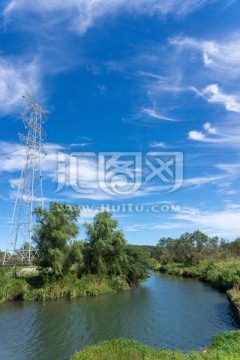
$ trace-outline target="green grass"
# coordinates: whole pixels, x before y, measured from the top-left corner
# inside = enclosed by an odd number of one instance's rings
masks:
[[[79,352],[75,353],[69,360],[240,360],[240,331],[233,331],[233,332],[223,333],[217,335],[213,338],[212,343],[208,350],[204,352],[191,352],[188,354],[183,354],[182,352],[162,349],[155,349],[132,340],[122,339],[116,339],[109,341],[107,341],[94,345],[88,347]]]
[[[170,263],[166,265],[161,265],[160,270],[168,273],[169,274],[180,275],[182,276],[193,277],[209,282],[211,285],[223,290],[228,290],[233,288],[235,284],[240,283],[240,260],[230,260],[232,261],[219,262],[215,262],[209,261],[198,263],[200,264],[186,266],[182,264],[176,263]]]
[[[240,293],[239,289],[234,288],[230,290],[229,289],[228,293],[231,297],[232,300],[239,309],[239,314],[240,312]]]
[[[70,299],[85,296],[95,296],[97,295],[114,293],[118,291],[129,290],[130,288],[124,279],[116,276],[112,277],[92,275],[83,275],[80,280],[76,274],[69,274],[61,278],[56,278],[50,275],[46,275],[42,274],[34,275],[19,276],[9,270],[0,271],[0,303],[10,300],[48,300],[62,298]]]

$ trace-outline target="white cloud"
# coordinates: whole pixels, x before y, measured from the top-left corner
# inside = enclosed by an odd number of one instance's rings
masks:
[[[200,229],[205,232],[211,235],[225,236],[229,238],[236,237],[240,235],[239,225],[240,213],[236,208],[235,211],[228,209],[222,211],[204,212],[196,211],[195,215],[183,213],[179,213],[174,216],[174,221],[180,221],[181,227],[183,221],[185,224],[185,228],[189,228],[193,226]]]
[[[127,226],[124,229],[125,232],[136,232],[140,231],[144,229],[149,229],[149,225],[147,224],[143,225],[145,224],[135,224]]]
[[[227,205],[227,209],[239,209],[240,211],[240,204],[230,203],[228,204]]]
[[[95,153],[91,156],[81,155],[81,153],[76,153],[80,157],[76,157],[65,152],[65,148],[57,144],[46,143],[45,147],[47,155],[42,162],[43,180],[51,180],[56,183],[56,188],[57,194],[67,198],[73,198],[78,199],[82,198],[95,200],[114,199],[116,200],[120,198],[103,191],[111,184],[98,181],[98,168],[97,157]],[[4,173],[13,174],[20,177],[20,175],[24,162],[25,148],[18,143],[0,142],[0,173]],[[157,188],[147,188],[141,189],[132,194],[120,196],[123,198],[129,198],[147,196],[149,192],[154,193],[159,189]],[[9,183],[11,188],[16,188],[19,184],[19,180],[15,178],[10,178]],[[119,186],[123,185],[122,181],[116,178],[115,183],[117,182]],[[103,175],[101,179],[105,179]],[[110,186],[114,186],[113,182]]]
[[[240,75],[240,32],[224,36],[226,37],[221,41],[214,41],[197,39],[195,38],[183,37],[171,39],[170,42],[178,47],[183,50],[188,48],[193,49],[200,51],[203,61],[205,66],[217,72],[220,72],[224,77],[228,77],[236,76]]]
[[[199,131],[193,130],[188,133],[188,137],[190,140],[203,142],[211,144],[217,146],[226,145],[224,146],[238,147],[239,145],[240,139],[239,126],[234,122],[228,121],[228,124],[225,125],[218,128],[214,127],[212,127],[211,123],[206,123],[203,125],[204,133],[203,131]]]
[[[223,170],[231,175],[236,176],[240,176],[240,163],[228,164],[220,163],[222,164],[218,164],[215,166],[219,169]]]
[[[189,135],[189,139],[199,141],[204,141],[206,140],[205,136],[202,132],[198,131],[190,131],[188,135]]]
[[[153,141],[149,143],[149,146],[153,148],[164,148],[166,147],[166,143],[162,142],[159,142]]]
[[[171,121],[173,122],[178,121],[172,118],[161,114],[156,111],[157,110],[145,108],[143,109],[142,109],[141,113],[149,116],[150,117],[154,118],[155,119],[166,121]]]
[[[11,189],[12,188],[18,188],[21,183],[21,179],[20,178],[16,178],[14,179],[10,179],[9,181]]]
[[[15,59],[9,59],[0,57],[0,114],[6,115],[4,114],[14,113],[23,107],[22,95],[27,91],[34,96],[39,95],[41,87],[39,77],[40,70],[38,65],[37,60],[35,60],[29,63],[25,62]]]
[[[172,13],[172,12],[178,16],[183,16],[191,12],[193,12],[204,6],[204,5],[216,2],[216,0],[194,0],[196,1],[190,0],[184,0],[186,1],[178,0],[170,0],[166,1],[158,1],[158,4],[157,9],[163,13],[165,14]]]
[[[74,147],[81,148],[86,147],[87,146],[91,144],[92,143],[74,143],[70,144],[70,147],[76,148]]]
[[[215,176],[197,177],[184,180],[184,186],[190,186],[192,185],[199,186],[207,184],[211,184],[211,183],[215,184],[220,180],[226,177],[226,175],[222,176]]]
[[[202,97],[207,101],[210,103],[214,103],[219,104],[224,106],[226,110],[233,112],[235,112],[240,113],[240,100],[239,95],[233,94],[227,94],[223,92],[220,90],[218,85],[216,84],[212,84],[207,86],[202,90],[199,90],[194,87],[190,87],[190,89],[196,93],[197,95]]]
[[[210,138],[205,135],[202,131],[197,131],[193,130],[188,133],[188,137],[190,140],[206,142],[214,142],[220,140],[215,138]],[[203,126],[204,130],[209,134],[211,135],[215,135],[217,132],[216,128],[213,128],[210,123],[205,123]]]
[[[202,211],[196,208],[182,208],[180,212],[169,217],[167,221],[160,217],[158,223],[154,223],[145,225],[140,223],[127,226],[123,230],[127,232],[140,232],[145,229],[156,231],[160,230],[169,231],[174,230],[175,235],[177,232],[179,237],[185,231],[191,232],[199,229],[210,236],[217,236],[232,240],[240,236],[239,223],[240,213],[239,208],[240,208],[239,204],[231,204],[234,206],[227,206],[227,208],[221,211]]]
[[[39,1],[19,0],[12,0],[7,3],[3,13],[6,20],[8,22],[15,16],[22,12],[29,14],[30,11],[36,13],[45,18],[44,21],[49,20],[49,24],[54,26],[59,22],[66,18],[69,22],[69,28],[81,34],[84,34],[88,28],[93,27],[97,20],[107,15],[114,15],[120,11],[138,13],[147,13],[151,15],[157,13],[165,15],[171,15],[179,17],[183,17],[189,13],[193,12],[204,6],[218,0],[170,0],[166,1],[156,0],[130,0],[71,0],[66,1],[58,0],[43,0]],[[51,15],[55,19],[48,20]]]
[[[25,147],[17,143],[0,141],[0,173],[6,172],[10,173],[22,171],[21,170],[24,164]],[[64,148],[57,144],[46,143],[45,147],[47,154],[46,158],[43,159],[44,169],[42,169],[46,172],[51,172],[56,165],[57,158],[56,153]]]
[[[220,91],[218,85],[216,84],[211,84],[213,85],[209,85],[203,89],[202,94],[207,100],[210,103],[214,103],[221,104],[225,106],[226,110],[240,113],[240,105],[239,96],[235,95],[224,94],[224,93]]]
[[[23,146],[19,145],[21,144],[11,143],[1,141],[0,144],[0,172],[11,172],[18,171],[22,169],[24,156],[25,152]]]
[[[90,208],[89,209],[82,207],[84,206],[80,206],[81,211],[79,220],[79,224],[82,224],[86,222],[87,221],[91,221],[100,211],[101,210]]]
[[[204,129],[210,134],[216,134],[217,131],[215,127],[214,129],[211,124],[212,123],[207,122],[209,123],[205,123],[203,126]]]

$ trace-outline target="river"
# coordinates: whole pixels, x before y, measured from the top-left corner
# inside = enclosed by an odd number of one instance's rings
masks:
[[[156,347],[163,347],[188,351],[192,349],[202,349],[209,345],[211,336],[219,332],[237,329],[238,325],[225,295],[205,284],[193,279],[189,279],[152,272],[148,281],[128,292],[120,293],[89,298],[81,298],[69,301],[65,300],[42,302],[9,302],[0,305],[0,360],[66,360],[76,351],[85,346],[101,341],[121,337],[135,339],[143,343]]]

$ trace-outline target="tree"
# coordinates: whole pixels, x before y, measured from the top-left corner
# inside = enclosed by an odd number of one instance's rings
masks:
[[[205,234],[198,230],[192,233],[186,232],[177,239],[167,238],[161,238],[157,244],[159,260],[163,264],[171,262],[177,262],[189,265],[198,263],[202,260],[208,257],[214,257],[219,256],[219,247],[218,245],[219,241],[218,237],[209,237]]]
[[[36,216],[36,220],[37,224],[34,230],[34,234],[33,239],[36,243],[38,249],[40,266],[51,267],[56,275],[62,275],[65,269],[67,269],[66,262],[68,253],[69,253],[68,244],[69,240],[76,237],[79,232],[77,222],[80,215],[80,210],[77,205],[68,205],[65,203],[61,204],[56,202],[51,202],[48,210],[40,208],[36,208],[34,212]]]
[[[80,276],[83,271],[84,267],[84,259],[83,255],[84,249],[84,243],[81,241],[74,241],[73,243],[68,246],[65,259],[64,268],[64,272],[66,272],[70,270],[76,270]]]
[[[147,269],[148,269],[149,263],[149,257],[148,253],[141,248],[133,245],[128,245],[127,248],[127,263],[125,268],[124,269],[125,275],[127,282],[131,285],[135,285],[141,280],[147,279],[149,277]]]
[[[158,261],[162,262],[164,264],[171,262],[176,261],[176,240],[172,238],[168,237],[169,238],[162,237],[158,242],[157,247]]]
[[[127,261],[126,254],[126,241],[124,238],[122,231],[117,230],[118,224],[117,220],[112,219],[112,214],[106,211],[96,214],[92,224],[85,224],[87,235],[87,241],[85,249],[85,261],[86,271],[95,274],[108,274],[121,275],[123,272],[123,268]]]

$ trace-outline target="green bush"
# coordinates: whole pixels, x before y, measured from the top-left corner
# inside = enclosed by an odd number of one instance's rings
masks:
[[[184,264],[176,263],[170,263],[166,265],[161,265],[159,270],[171,274],[184,276],[193,277],[209,282],[213,286],[223,290],[228,290],[234,287],[234,285],[240,282],[240,261],[236,261],[217,262],[213,263],[212,261],[208,262],[202,262],[198,264],[194,265],[186,266]]]
[[[109,281],[109,283],[110,287],[117,291],[125,291],[130,289],[130,287],[127,282],[125,278],[120,276],[112,276]]]
[[[60,278],[47,274],[43,274],[32,276],[28,276],[17,278],[13,278],[9,276],[0,276],[0,303],[10,300],[36,300],[41,301],[62,298],[66,298],[70,299],[82,296],[93,296],[101,294],[114,293],[117,291],[128,290],[129,288],[128,284],[121,278],[116,276],[112,278],[107,276],[101,276],[88,274],[79,279],[76,273],[70,273],[67,275]]]

